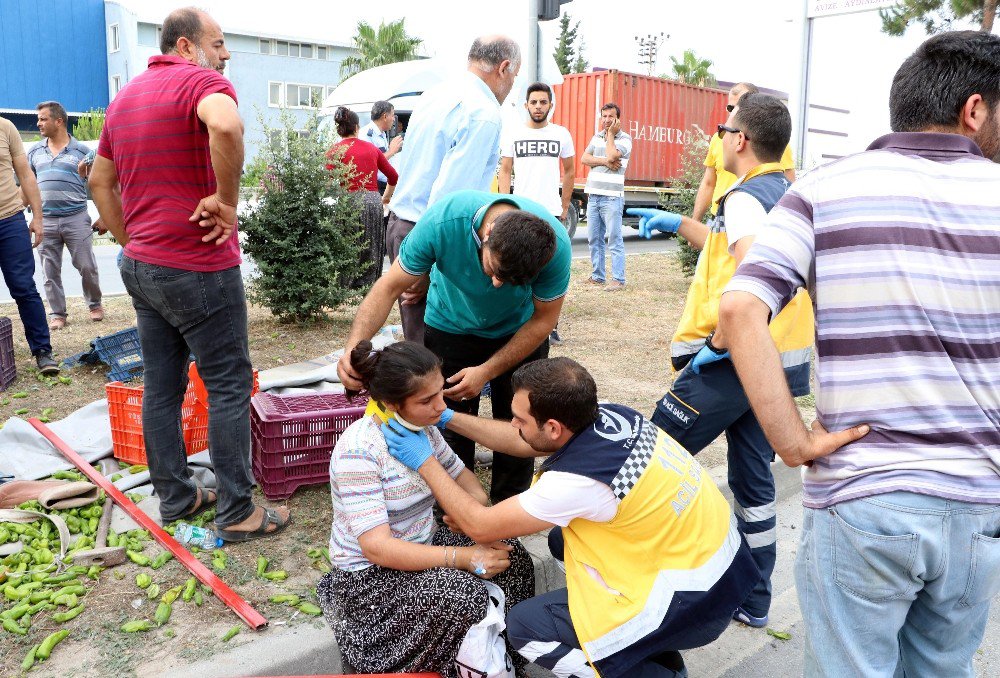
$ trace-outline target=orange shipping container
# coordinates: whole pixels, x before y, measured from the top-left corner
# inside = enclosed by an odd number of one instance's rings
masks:
[[[598,127],[601,106],[610,102],[618,104],[622,112],[622,129],[633,138],[633,149],[626,173],[627,186],[661,187],[680,172],[685,135],[697,128],[706,134],[714,133],[717,124],[726,122],[727,93],[722,90],[698,87],[660,78],[611,70],[566,75],[562,84],[554,86],[555,109],[551,121],[569,128],[576,150],[576,184],[583,186],[589,170],[581,164],[582,155]]]

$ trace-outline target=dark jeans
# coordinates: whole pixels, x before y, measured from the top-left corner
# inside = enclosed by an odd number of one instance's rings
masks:
[[[254,509],[250,495],[254,483],[250,463],[250,395],[253,375],[248,348],[247,317],[244,289],[239,266],[216,272],[196,272],[139,262],[125,255],[120,266],[123,282],[133,301],[144,362],[144,387],[142,415],[145,444],[152,482],[160,501],[160,512],[165,522],[178,519],[194,504],[197,490],[189,472],[181,428],[181,404],[187,384],[188,356],[194,352],[200,377],[204,381],[209,397],[209,449],[218,485],[217,524],[221,529],[248,518]]]
[[[442,371],[446,379],[465,368],[480,365],[488,360],[510,340],[510,336],[492,339],[469,335],[456,335],[428,326],[425,331],[425,345],[443,360]],[[494,505],[529,488],[534,469],[534,460],[530,458],[518,458],[494,451],[490,497]],[[549,344],[547,338],[543,343],[510,370],[490,380],[491,390],[492,418],[509,422],[512,418],[511,405],[513,394],[511,379],[514,371],[523,364],[548,357]],[[469,470],[475,470],[475,442],[448,430],[444,434],[446,440]],[[445,400],[448,407],[458,412],[478,415],[480,400],[478,396],[462,401]]]
[[[424,335],[425,331],[424,318],[426,303],[425,298],[418,303],[411,305],[403,305],[401,299],[399,305],[401,320],[405,339],[419,343],[424,343]],[[391,266],[398,255],[401,243],[406,236],[414,227],[415,223],[398,217],[394,212],[390,212],[387,225],[385,245],[388,258]]]
[[[735,499],[734,509],[739,529],[746,536],[754,560],[763,577],[742,605],[749,614],[759,617],[767,615],[771,601],[771,579],[776,557],[776,529],[775,486],[770,465],[775,455],[752,410],[731,361],[725,360],[704,366],[698,375],[685,367],[674,382],[670,390],[658,403],[651,417],[651,421],[694,455],[699,452],[725,431],[727,439],[728,483]]]
[[[568,589],[562,588],[526,600],[515,605],[507,614],[507,633],[510,644],[526,659],[553,672],[558,677],[594,675],[580,646],[569,611]],[[688,673],[678,652],[660,651],[650,656],[639,659],[627,672],[628,678],[686,678]],[[715,628],[720,624],[719,620],[712,620],[713,639],[719,636]],[[603,670],[601,675],[620,678],[621,674],[613,676]],[[692,635],[697,635],[698,629],[692,629]],[[720,623],[729,624],[727,619]]]
[[[19,212],[0,221],[0,268],[6,285],[17,306],[27,342],[33,355],[52,352],[44,305],[34,283],[35,261],[32,251],[31,236],[23,213]]]

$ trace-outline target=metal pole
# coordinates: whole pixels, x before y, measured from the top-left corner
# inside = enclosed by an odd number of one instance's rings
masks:
[[[528,44],[523,46],[521,72],[526,75],[528,84],[539,80],[539,63],[538,52],[540,44],[538,22],[538,0],[527,0],[528,23],[527,38]]]

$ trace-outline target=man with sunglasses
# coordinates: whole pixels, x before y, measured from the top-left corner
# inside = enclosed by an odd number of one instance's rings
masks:
[[[776,558],[776,520],[774,479],[769,465],[775,456],[754,414],[727,353],[714,347],[711,339],[718,322],[719,299],[771,209],[790,185],[779,163],[791,135],[791,117],[784,105],[774,97],[758,93],[743,96],[725,124],[718,126],[717,134],[726,170],[739,178],[720,199],[717,216],[707,226],[696,220],[659,210],[631,209],[627,212],[641,217],[639,232],[647,238],[653,230],[677,232],[702,250],[680,322],[670,347],[673,368],[680,371],[670,390],[657,404],[651,420],[694,455],[725,431],[728,442],[728,481],[734,497],[737,521],[763,577],[733,616],[736,620],[754,627],[766,627],[771,597],[770,578]],[[809,370],[813,339],[813,317],[810,299],[802,290],[770,324],[771,337],[780,351],[786,380],[795,397],[810,393]]]
[[[704,162],[705,170],[696,198],[692,217],[697,221],[704,221],[705,214],[710,210],[714,216],[717,212],[719,198],[736,182],[737,176],[726,170],[722,153],[721,139],[714,134],[709,143],[709,148]],[[733,86],[728,93],[727,113],[731,114],[742,96],[749,93],[759,93],[759,88],[750,82],[741,82]],[[786,146],[780,161],[780,166],[789,182],[793,182],[795,178],[794,163],[790,146]]]

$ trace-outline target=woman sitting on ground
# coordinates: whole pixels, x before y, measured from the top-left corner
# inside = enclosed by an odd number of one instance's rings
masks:
[[[333,629],[344,660],[361,673],[436,671],[446,678],[456,676],[455,658],[466,632],[486,616],[489,595],[482,579],[490,579],[505,592],[507,608],[534,595],[534,573],[530,557],[517,539],[481,546],[443,526],[434,531],[433,494],[420,476],[390,456],[381,427],[385,417],[376,412],[350,425],[338,440],[332,455],[330,473],[334,517],[330,545],[331,562],[336,568],[320,580],[317,593],[326,618]],[[440,359],[422,345],[404,341],[374,351],[370,342],[362,340],[352,352],[352,363],[374,402],[369,411],[380,405],[402,426],[424,429],[441,464],[464,490],[486,506],[488,498],[476,476],[464,466],[435,426],[445,409]],[[521,673],[524,662],[512,649],[507,650]]]
[[[327,169],[333,169],[335,161],[353,166],[354,173],[346,188],[351,192],[360,193],[362,200],[361,222],[364,228],[364,241],[368,244],[362,260],[370,265],[365,273],[353,284],[358,287],[369,286],[381,275],[385,250],[385,230],[383,216],[383,206],[389,203],[398,179],[398,174],[378,147],[367,141],[358,138],[359,118],[355,112],[345,107],[339,107],[334,115],[337,133],[342,139],[331,147],[327,153]],[[387,184],[383,195],[379,195],[377,180],[378,170],[386,176]]]

